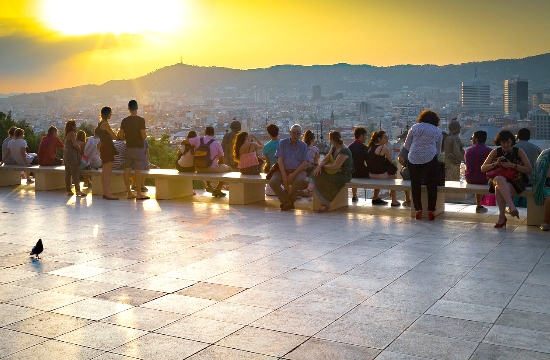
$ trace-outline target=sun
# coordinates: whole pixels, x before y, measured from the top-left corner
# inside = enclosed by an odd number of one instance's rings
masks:
[[[41,7],[42,19],[49,27],[66,35],[85,35],[102,33],[125,34],[137,34],[145,32],[155,32],[166,33],[171,32],[180,27],[184,17],[185,0],[158,0],[154,1],[134,0],[99,0],[89,1],[67,0],[42,0]]]

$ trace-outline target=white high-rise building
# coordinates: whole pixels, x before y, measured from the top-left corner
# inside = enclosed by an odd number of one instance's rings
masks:
[[[474,107],[489,106],[491,101],[490,94],[490,85],[487,83],[475,81],[473,82],[462,82],[461,91],[461,98],[460,102],[462,107]]]

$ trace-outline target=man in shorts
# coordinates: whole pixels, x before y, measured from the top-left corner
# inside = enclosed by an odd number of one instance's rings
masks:
[[[121,124],[120,133],[121,138],[125,139],[126,143],[124,171],[124,180],[127,191],[127,198],[141,200],[149,199],[149,197],[142,194],[141,187],[136,187],[136,195],[133,195],[131,188],[130,175],[132,168],[135,170],[135,184],[141,184],[141,171],[149,168],[149,163],[145,153],[144,142],[146,135],[145,119],[137,115],[138,105],[136,100],[131,100],[128,104],[128,108],[130,115],[122,120]]]

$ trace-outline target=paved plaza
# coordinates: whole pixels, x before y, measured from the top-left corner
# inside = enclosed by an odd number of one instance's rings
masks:
[[[485,214],[476,214],[472,205],[448,204],[445,213],[432,222],[411,220],[407,208],[374,207],[363,199],[348,208],[324,214],[313,213],[308,199],[298,200],[296,211],[280,212],[276,200],[244,206],[228,206],[228,199],[212,199],[200,191],[191,199],[157,201],[153,199],[140,202],[133,200],[107,201],[98,196],[82,198],[67,197],[64,190],[35,192],[34,186],[0,187],[0,359],[99,359],[103,360],[144,359],[290,359],[375,359],[379,360],[462,359],[550,359],[550,234],[524,225],[525,211],[520,213],[521,221],[509,219],[506,229],[494,229],[496,207]],[[38,261],[27,254],[40,237],[46,247]]]

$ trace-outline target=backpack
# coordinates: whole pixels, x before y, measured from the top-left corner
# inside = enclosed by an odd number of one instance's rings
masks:
[[[211,139],[208,143],[204,144],[204,139],[202,136],[200,139],[200,144],[195,150],[193,158],[193,166],[200,168],[207,168],[211,166],[213,162],[210,155],[210,147],[211,143],[213,143],[215,139]]]

